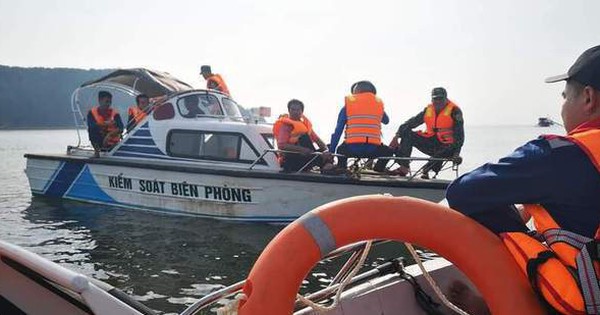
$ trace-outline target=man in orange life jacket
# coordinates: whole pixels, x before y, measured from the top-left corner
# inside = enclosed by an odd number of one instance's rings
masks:
[[[99,91],[98,98],[99,105],[92,108],[88,113],[87,120],[89,139],[95,151],[95,157],[99,157],[100,151],[107,151],[111,149],[120,141],[122,130],[123,132],[123,124],[120,116],[116,109],[111,108],[112,96],[108,91]]]
[[[386,156],[390,156],[394,153],[390,148],[382,144],[381,139],[381,123],[385,124],[389,123],[389,119],[384,110],[384,105],[381,99],[376,96],[376,88],[370,81],[360,81],[352,85],[351,90],[351,94],[345,98],[345,104],[339,113],[336,128],[331,137],[330,146],[330,150],[346,157],[338,157],[338,166],[345,169],[347,166],[347,157],[361,157],[372,158]],[[382,159],[377,162],[374,167],[375,171],[381,172],[385,171],[385,166],[389,160]],[[338,147],[337,145],[345,128],[345,141]]]
[[[145,94],[140,94],[136,96],[136,105],[131,106],[128,110],[128,121],[127,128],[128,132],[133,129],[147,116],[149,108],[149,97]]]
[[[314,145],[316,143],[320,151],[324,152],[328,150],[325,144],[312,129],[312,125],[308,118],[303,115],[304,105],[300,100],[293,99],[288,102],[288,114],[281,115],[274,125],[273,130],[274,135],[277,142],[277,147],[281,150],[297,152],[300,154],[283,154],[280,159],[281,165],[285,172],[294,172],[299,170],[312,159],[314,158],[313,153],[316,152]],[[333,171],[332,156],[326,153],[315,159],[313,165],[319,166],[324,173]]]
[[[459,153],[464,141],[464,134],[462,113],[459,107],[447,98],[447,91],[442,87],[437,87],[432,90],[432,102],[421,112],[408,120],[399,127],[395,137],[392,141],[390,146],[396,148],[396,155],[399,157],[410,157],[412,152],[412,148],[415,147],[420,151],[434,158],[447,158],[455,156],[458,157]],[[442,162],[438,161],[426,163],[423,169],[423,174],[422,178],[429,178],[428,172],[431,170],[437,174],[440,170],[442,166]],[[397,173],[402,176],[406,175],[409,170],[409,161],[399,161],[400,166]],[[426,124],[426,131],[421,131],[413,132],[412,129],[424,123]],[[400,145],[398,146],[397,141],[401,137]]]
[[[202,65],[200,73],[207,82],[207,89],[212,89],[220,91],[229,96],[231,95],[226,84],[222,77],[218,74],[213,74],[210,66],[206,65]]]
[[[600,270],[598,261],[600,232],[600,45],[586,50],[577,60],[565,75],[545,79],[548,83],[567,80],[563,95],[564,101],[561,114],[567,136],[546,135],[525,144],[497,163],[488,163],[456,179],[448,188],[446,197],[451,207],[473,218],[500,236],[513,256],[549,309],[554,309],[563,314],[600,314],[600,290],[597,277]],[[528,230],[514,208],[514,204],[522,204],[533,218],[538,232],[545,244],[527,235]],[[455,294],[460,300],[470,295],[467,290],[455,290]],[[549,267],[543,270],[538,268],[545,265]],[[557,276],[561,281],[553,281]]]

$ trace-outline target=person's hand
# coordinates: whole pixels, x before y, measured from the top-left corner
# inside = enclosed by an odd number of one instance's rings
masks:
[[[323,161],[328,162],[333,162],[333,157],[331,153],[329,152],[324,152],[323,151],[322,156]]]

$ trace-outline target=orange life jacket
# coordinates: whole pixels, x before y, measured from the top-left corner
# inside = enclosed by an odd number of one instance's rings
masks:
[[[430,137],[437,136],[439,142],[446,144],[450,144],[454,143],[454,133],[453,135],[454,120],[451,115],[454,108],[458,108],[458,106],[449,100],[448,100],[446,105],[438,116],[436,112],[434,104],[430,104],[425,108],[424,120],[426,127],[426,131],[418,131],[418,134],[425,137]]]
[[[128,116],[133,117],[133,122],[128,122],[128,124],[132,124],[127,128],[132,128],[139,124],[147,115],[147,113],[139,108],[136,104],[128,108]]]
[[[282,125],[288,125],[292,127],[292,129],[288,143],[291,144],[298,144],[299,138],[303,135],[307,135],[312,136],[312,124],[308,118],[303,115],[299,121],[290,119],[288,114],[281,114],[273,126],[273,132],[276,142],[281,131]],[[277,154],[278,160],[281,165],[284,159],[284,154]]]
[[[347,118],[345,133],[345,143],[351,144],[356,143],[365,143],[381,145],[381,120],[384,114],[384,105],[382,101],[372,93],[362,93],[350,95],[345,98],[345,107]]]
[[[207,87],[210,87],[212,81],[216,85],[215,89],[220,91],[228,95],[230,95],[230,93],[226,84],[222,77],[218,74],[212,74],[211,76],[207,78]]]
[[[108,117],[107,119],[99,113],[99,107],[97,106],[91,109],[92,115],[96,123],[101,129],[101,133],[103,137],[109,136],[106,140],[106,144],[108,148],[110,148],[117,144],[120,140],[121,136],[115,118],[118,113],[116,109],[108,108]]]
[[[296,144],[301,136],[305,134],[310,136],[312,133],[312,124],[308,118],[303,115],[299,121],[290,119],[288,114],[281,114],[278,119],[273,126],[273,133],[276,140],[280,132],[281,128],[284,124],[292,127],[289,142],[291,144]]]
[[[525,209],[533,217],[537,233],[536,237],[517,232],[503,233],[501,236],[505,244],[521,268],[528,276],[531,284],[547,303],[560,313],[569,315],[600,314],[600,285],[598,280],[600,273],[600,264],[598,258],[600,254],[600,226],[593,239],[562,229],[542,205],[525,205]],[[600,129],[594,129],[577,133],[564,138],[579,145],[587,154],[598,170],[600,176]]]

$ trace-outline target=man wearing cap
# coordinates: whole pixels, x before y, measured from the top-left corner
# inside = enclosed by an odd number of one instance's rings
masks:
[[[338,166],[344,169],[347,167],[347,157],[360,157],[373,158],[385,156],[390,156],[394,153],[390,148],[383,144],[381,140],[381,123],[385,124],[389,123],[389,119],[384,110],[384,105],[381,99],[376,96],[376,88],[370,81],[360,81],[352,85],[351,90],[351,94],[345,98],[345,105],[339,112],[336,129],[331,137],[330,146],[330,151],[344,155],[344,157],[338,157]],[[383,172],[388,161],[383,159],[377,162],[374,168],[376,172]],[[345,138],[343,143],[338,147],[339,141],[344,130],[345,130]]]
[[[522,204],[527,212],[533,216],[537,230],[545,236],[546,248],[565,262],[571,261],[563,257],[567,252],[554,247],[554,243],[547,233],[552,230],[556,230],[566,237],[559,243],[565,246],[574,246],[570,240],[582,240],[583,246],[594,245],[597,250],[600,239],[600,51],[600,45],[584,51],[565,75],[548,78],[546,82],[566,81],[561,115],[567,132],[566,136],[550,135],[542,136],[525,144],[496,163],[488,163],[456,179],[448,188],[446,197],[450,206],[476,220],[495,233],[500,234],[505,242],[514,235],[520,235],[521,239],[528,230],[514,205]],[[576,266],[570,266],[572,272],[578,273],[577,283],[585,295],[587,286],[599,288],[593,266],[582,277],[579,261]],[[590,296],[599,302],[600,296],[592,293],[584,298],[588,309],[576,310],[583,314],[598,314],[600,303],[587,300]],[[554,308],[558,306],[548,296],[543,296]],[[583,255],[583,247],[576,247],[574,252]],[[568,297],[559,295],[555,298],[563,298],[569,303]],[[548,229],[543,226],[549,223],[555,226]],[[593,282],[581,283],[595,277]],[[518,247],[523,246],[518,242],[514,242]]]
[[[396,148],[396,156],[401,157],[410,157],[412,152],[412,148],[415,147],[420,151],[434,158],[443,158],[458,157],[464,141],[464,133],[462,112],[458,106],[448,99],[446,90],[442,87],[437,87],[432,90],[432,102],[421,112],[408,120],[399,127],[396,135],[391,142],[391,147]],[[428,179],[430,169],[436,174],[441,170],[442,165],[442,161],[431,161],[424,166],[422,178]],[[405,176],[409,171],[409,160],[404,161],[399,161],[400,166],[396,171],[397,175]],[[424,123],[427,130],[415,132],[411,130]],[[397,142],[399,137],[401,140],[399,147]]]
[[[213,74],[210,65],[202,65],[200,73],[207,82],[207,89],[212,89],[217,90],[229,96],[231,95],[226,84],[221,75],[217,74]]]

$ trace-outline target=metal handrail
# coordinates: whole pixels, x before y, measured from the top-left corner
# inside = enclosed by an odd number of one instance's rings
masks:
[[[246,281],[245,279],[229,286],[211,293],[203,297],[183,311],[180,315],[192,315],[217,301],[241,291]],[[322,260],[333,259],[350,252],[353,253],[345,265],[354,265],[356,261],[360,258],[360,255],[354,255],[354,253],[363,251],[366,245],[366,241],[356,242],[339,248],[326,255]],[[389,240],[378,240],[373,242],[373,245],[377,245],[389,242]],[[344,278],[338,275],[344,271],[347,276],[347,271],[344,267],[334,278],[339,279]],[[327,288],[333,290],[339,286],[339,282]],[[314,298],[310,294],[309,298]],[[356,279],[352,282],[359,281]],[[360,275],[356,277],[360,279]]]
[[[292,154],[303,155],[303,153],[294,151],[275,149],[265,149],[261,155],[256,159],[253,162],[248,168],[248,170],[249,170],[253,169],[256,164],[257,164],[269,153],[277,154],[278,153]],[[310,161],[309,161],[299,170],[295,173],[300,173],[318,157],[326,153],[330,154],[331,156],[344,157],[344,155],[336,154],[335,153],[315,151],[309,155],[314,156]]]

